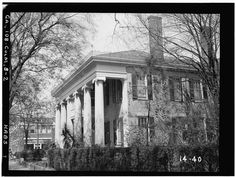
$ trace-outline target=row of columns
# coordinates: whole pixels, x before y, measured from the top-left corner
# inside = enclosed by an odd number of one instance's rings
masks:
[[[82,87],[83,93],[84,105],[84,109],[83,120],[82,117],[82,108],[81,99],[80,95],[78,91],[75,92],[65,100],[64,100],[57,105],[56,117],[55,138],[57,144],[58,144],[62,149],[64,145],[63,140],[62,131],[66,125],[69,130],[73,131],[73,133],[78,140],[84,143],[85,146],[92,146],[92,119],[91,96],[91,87],[86,85]],[[95,144],[103,146],[105,145],[104,113],[104,93],[103,84],[107,78],[104,77],[98,77],[91,82],[95,84]],[[119,145],[123,141],[125,146],[127,146],[127,140],[121,135],[127,133],[128,127],[128,98],[127,81],[123,79],[122,103],[123,121],[123,126],[118,128],[118,135],[117,140]],[[71,119],[71,110],[70,112],[72,106],[74,106],[74,117],[73,115],[74,128]],[[83,128],[83,136],[82,133],[82,126]]]

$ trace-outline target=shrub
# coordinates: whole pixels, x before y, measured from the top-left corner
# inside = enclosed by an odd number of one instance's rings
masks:
[[[54,168],[57,170],[64,170],[87,171],[146,171],[171,172],[175,171],[186,172],[215,172],[219,171],[219,164],[218,160],[219,156],[218,148],[213,146],[203,146],[199,147],[179,146],[168,147],[156,146],[149,147],[143,146],[144,147],[139,147],[134,147],[123,148],[105,147],[97,147],[62,149],[49,149],[48,154],[49,166]],[[184,155],[187,160],[185,162],[183,159]],[[195,157],[196,161],[189,160]]]

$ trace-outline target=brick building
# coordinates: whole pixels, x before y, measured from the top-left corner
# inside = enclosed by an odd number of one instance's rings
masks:
[[[162,39],[158,40],[150,36],[150,53],[135,50],[101,54],[92,53],[94,54],[86,57],[77,70],[70,74],[63,83],[59,85],[52,91],[52,95],[57,99],[57,103],[55,125],[55,140],[61,148],[63,145],[61,132],[65,125],[77,136],[79,141],[83,142],[86,146],[90,146],[94,144],[116,146],[129,146],[129,131],[134,127],[138,127],[153,121],[155,116],[153,112],[148,113],[147,106],[148,101],[155,102],[156,98],[154,92],[154,84],[159,82],[157,77],[165,73],[165,77],[168,81],[169,91],[168,98],[170,102],[178,107],[183,107],[182,102],[184,98],[182,93],[184,87],[188,90],[195,104],[201,104],[208,96],[206,88],[198,76],[196,70],[169,57],[164,57],[162,49],[154,43],[162,44]],[[183,109],[171,109],[169,115],[172,123],[177,120],[184,122],[187,116]],[[162,18],[151,16],[149,19],[149,24],[155,32],[162,33]],[[147,61],[150,57],[156,60],[153,71],[151,75],[146,73]],[[203,129],[206,125],[204,117],[204,113],[201,113],[196,124]],[[184,129],[188,128],[188,123],[182,123],[182,129],[178,132],[184,141]],[[159,134],[154,129],[148,128],[149,136],[153,134]]]

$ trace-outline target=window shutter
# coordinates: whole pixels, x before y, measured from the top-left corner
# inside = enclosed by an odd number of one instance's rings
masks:
[[[206,85],[203,85],[203,97],[204,99],[208,99],[207,89]]]
[[[112,80],[112,99],[113,103],[116,103],[116,80]]]
[[[194,84],[193,80],[191,80],[189,81],[190,93],[190,99],[193,100],[194,100]]]
[[[148,94],[148,98],[149,100],[153,100],[152,87],[152,75],[151,74],[147,76],[147,80]]]
[[[137,99],[138,95],[137,97],[137,77],[136,73],[132,73],[132,89],[133,99]]]
[[[109,81],[107,81],[105,87],[105,94],[104,94],[106,98],[105,101],[106,101],[106,105],[109,105]]]
[[[170,100],[173,101],[174,101],[174,86],[173,79],[171,78],[169,78],[169,82],[170,96]]]
[[[116,97],[117,101],[117,102],[121,102],[122,100],[122,82],[119,80],[117,80],[117,99]]]

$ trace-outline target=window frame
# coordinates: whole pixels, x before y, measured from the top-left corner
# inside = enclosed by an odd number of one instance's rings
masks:
[[[150,75],[151,80],[148,82],[148,74],[140,74],[132,73],[132,92],[133,100],[145,100],[145,101],[149,100],[153,100],[153,75]],[[145,95],[141,96],[141,94],[139,94],[139,88],[140,90],[144,88],[140,88],[143,87],[144,87],[145,91]],[[149,85],[149,83],[151,84],[150,87],[150,92],[151,92],[149,95],[149,89],[148,91]],[[139,81],[141,81],[145,83],[141,85]]]
[[[191,101],[194,102],[203,102],[205,99],[203,94],[204,94],[202,81],[201,79],[197,79],[189,78],[189,88],[191,89],[189,89]],[[200,94],[200,98],[198,99],[196,99],[196,83],[200,84],[199,85],[198,94]]]
[[[155,137],[155,126],[151,127],[151,124],[155,123],[154,117],[151,116],[151,118],[150,116],[148,120],[148,116],[138,116],[138,127],[140,128],[144,128],[146,130],[147,127],[145,126],[148,126],[148,141],[151,142],[152,142]]]
[[[169,88],[170,100],[172,101],[179,102],[183,102],[183,88],[182,81],[182,77],[175,77],[171,76],[173,77],[169,77]],[[178,91],[176,84],[178,83],[180,87],[180,99],[176,99],[176,97],[177,93],[176,95],[177,89]]]

